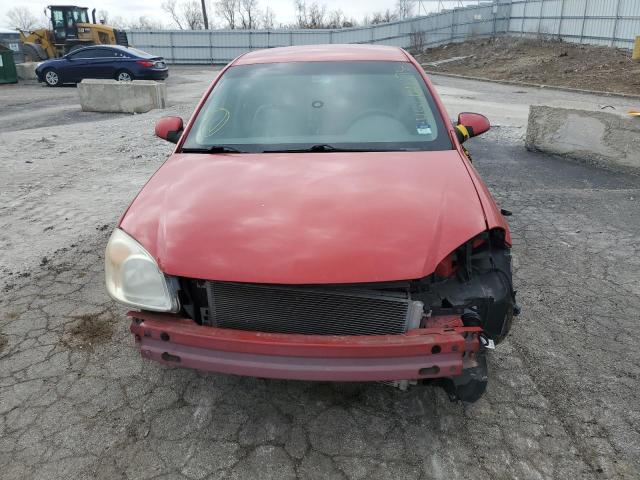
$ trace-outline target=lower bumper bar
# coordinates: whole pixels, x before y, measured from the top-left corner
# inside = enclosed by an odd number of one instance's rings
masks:
[[[129,312],[132,319],[131,329],[143,357],[165,364],[216,372],[266,378],[327,381],[376,381],[454,377],[462,374],[463,369],[472,366],[479,347],[479,327],[452,326],[415,329],[403,335],[356,336],[332,336],[264,333],[226,329],[197,325],[193,321],[169,315],[140,312]]]

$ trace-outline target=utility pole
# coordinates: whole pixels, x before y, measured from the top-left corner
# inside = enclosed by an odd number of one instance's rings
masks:
[[[206,5],[205,0],[201,0],[202,12],[203,17],[204,29],[207,30],[209,29],[207,12],[206,9]]]

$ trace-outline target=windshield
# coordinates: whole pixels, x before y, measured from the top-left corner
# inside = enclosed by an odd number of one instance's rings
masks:
[[[89,23],[88,20],[87,9],[82,9],[78,8],[73,10],[73,18],[76,24],[77,23]]]
[[[453,148],[442,120],[421,76],[412,64],[402,62],[358,61],[354,62],[302,62],[244,65],[232,67],[220,79],[200,112],[183,146],[184,150],[205,150],[212,147],[229,147],[239,151],[254,152],[310,149],[315,146],[315,151],[327,151],[331,149],[362,150],[444,150]]]

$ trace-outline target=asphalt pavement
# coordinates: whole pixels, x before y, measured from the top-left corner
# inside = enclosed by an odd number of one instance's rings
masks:
[[[512,211],[514,277],[522,310],[507,340],[489,356],[490,382],[486,395],[472,406],[452,403],[441,389],[428,386],[401,391],[382,384],[293,382],[237,377],[168,368],[140,359],[130,335],[124,309],[108,299],[103,285],[103,252],[110,230],[125,206],[171,148],[151,136],[153,120],[162,114],[188,114],[211,74],[187,70],[169,111],[134,116],[96,117],[62,125],[39,120],[20,129],[0,132],[0,139],[11,151],[0,152],[0,271],[0,479],[42,478],[157,479],[565,479],[640,479],[640,362],[636,354],[640,304],[640,178],[526,151],[522,144],[522,109],[537,92],[460,80],[440,87],[451,113],[479,101],[493,108],[500,126],[488,135],[468,142],[475,164],[501,207]],[[37,120],[36,105],[26,100],[23,115]],[[543,101],[566,98],[566,92],[546,92]],[[501,112],[503,102],[518,113],[507,119]],[[72,121],[77,108],[60,101]]]

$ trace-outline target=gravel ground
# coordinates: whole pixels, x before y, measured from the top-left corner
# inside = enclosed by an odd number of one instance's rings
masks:
[[[277,381],[210,374],[164,367],[139,359],[122,309],[107,298],[103,285],[103,248],[114,223],[133,196],[172,148],[152,135],[154,119],[173,112],[187,117],[211,73],[186,69],[169,90],[176,102],[166,111],[134,116],[94,117],[78,120],[77,106],[63,99],[57,107],[69,110],[69,124],[57,125],[54,114],[45,128],[37,105],[28,102],[36,86],[13,90],[13,97],[24,96],[25,129],[0,131],[0,269],[0,478],[5,479],[57,478],[270,479],[411,479],[472,478],[477,479],[640,478],[640,363],[635,352],[640,305],[640,179],[524,151],[520,141],[519,113],[490,136],[469,142],[476,164],[502,207],[512,210],[515,277],[523,310],[509,337],[490,357],[490,383],[487,395],[470,407],[450,402],[442,390],[428,387],[399,391],[380,384],[341,384]],[[447,105],[463,104],[462,97],[478,97],[486,106],[494,94],[500,103],[523,102],[522,95],[484,84],[459,81],[453,87],[441,86]],[[63,89],[50,95],[70,95]]]
[[[435,47],[418,56],[422,63],[450,59],[456,57],[470,57],[459,61],[427,67],[430,71],[445,72],[492,79],[568,87],[589,90],[613,92],[640,95],[640,63],[631,60],[631,50],[599,46],[563,42],[556,39],[544,40],[521,38],[513,36],[499,36],[501,37],[477,39]]]

